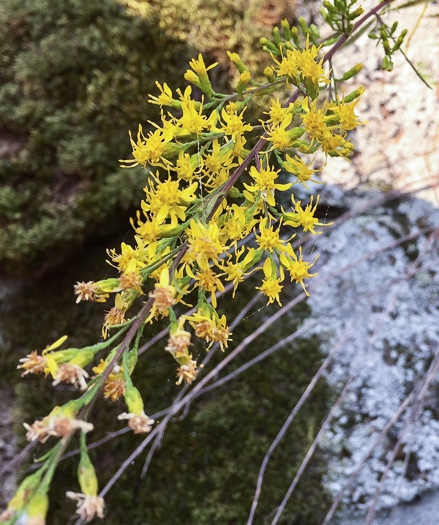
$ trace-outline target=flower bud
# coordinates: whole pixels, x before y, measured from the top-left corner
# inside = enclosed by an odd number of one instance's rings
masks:
[[[345,81],[351,78],[359,73],[363,68],[364,67],[363,64],[358,63],[352,68],[344,74],[341,80],[344,81]]]
[[[264,70],[264,74],[269,82],[274,82],[275,78],[274,72],[272,68],[268,66]]]
[[[238,82],[237,87],[237,91],[240,95],[244,92],[251,80],[251,75],[249,71],[245,71],[241,73],[239,82]]]
[[[248,73],[248,69],[242,61],[240,57],[237,53],[232,53],[228,51],[227,52],[228,56],[231,61],[237,68],[240,73],[247,71]]]
[[[201,89],[201,84],[198,77],[195,73],[194,71],[188,69],[184,75],[185,80],[193,84],[199,88]]]
[[[288,41],[292,38],[290,25],[287,19],[283,19],[281,22],[281,25],[283,29],[284,35],[284,39]]]
[[[276,25],[273,30],[273,35],[276,43],[278,46],[281,42],[281,38],[279,29]]]

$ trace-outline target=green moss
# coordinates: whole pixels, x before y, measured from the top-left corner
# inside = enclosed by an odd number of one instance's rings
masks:
[[[166,78],[169,83],[182,76],[188,55],[185,44],[177,39],[164,36],[158,26],[159,10],[152,12],[150,17],[142,18],[115,0],[93,1],[69,0],[55,4],[49,0],[5,0],[0,6],[0,187],[0,265],[10,270],[56,264],[89,235],[107,235],[112,232],[116,221],[108,220],[139,204],[145,179],[143,170],[121,170],[117,159],[130,157],[128,129],[134,130],[149,118],[156,118],[158,110],[147,103],[147,95],[155,90],[154,81]]]

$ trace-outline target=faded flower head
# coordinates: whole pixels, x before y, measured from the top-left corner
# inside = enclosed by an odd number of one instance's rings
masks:
[[[53,387],[62,382],[68,383],[82,390],[86,390],[87,386],[86,380],[90,375],[81,367],[75,364],[71,363],[61,363],[58,367],[56,372],[55,381],[52,382]]]
[[[124,412],[118,416],[118,420],[128,420],[129,427],[133,429],[134,433],[148,433],[152,430],[152,426],[155,422],[154,419],[150,418],[142,411],[142,412],[138,414],[128,413]]]
[[[46,366],[47,358],[38,354],[37,351],[33,351],[24,358],[22,358],[19,360],[21,364],[17,366],[18,369],[22,369],[24,370],[21,375],[22,377],[28,374],[39,374],[43,372]]]
[[[198,373],[197,368],[197,361],[192,359],[192,355],[189,355],[186,363],[181,365],[177,370],[177,380],[176,385],[180,385],[183,381],[190,385],[196,378]]]
[[[92,424],[84,421],[71,418],[67,416],[62,415],[57,417],[55,416],[52,417],[48,416],[41,421],[36,421],[31,425],[24,423],[23,424],[27,431],[26,437],[28,441],[35,441],[37,440],[43,443],[51,436],[60,437],[67,437],[78,429],[81,429],[85,434],[94,428]]]
[[[99,518],[103,518],[103,513],[105,505],[103,498],[97,496],[81,494],[82,493],[75,493],[69,490],[66,494],[67,497],[73,500],[77,501],[76,514],[80,515],[81,519],[87,522],[91,520],[96,516]]]

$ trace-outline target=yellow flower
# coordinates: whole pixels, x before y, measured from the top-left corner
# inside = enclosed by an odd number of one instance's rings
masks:
[[[314,265],[319,256],[318,254],[312,263],[302,260],[302,248],[299,246],[299,259],[297,256],[291,246],[288,245],[286,252],[280,255],[280,261],[285,268],[289,271],[291,281],[295,281],[296,283],[300,283],[306,295],[310,296],[305,286],[304,279],[308,279],[318,274],[317,273],[311,274],[309,273],[309,269]]]
[[[150,219],[146,213],[144,213],[147,218],[146,222],[140,219],[140,212],[137,210],[137,227],[135,227],[132,218],[130,221],[139,238],[146,243],[150,244],[164,237],[169,237],[175,232],[178,225],[178,220],[176,215],[172,213],[171,216],[171,224],[162,224],[163,220],[160,216],[158,217],[153,215]],[[166,208],[167,212],[170,208]]]
[[[332,153],[338,156],[346,158],[352,153],[353,149],[353,145],[350,141],[345,139],[342,135],[331,135],[331,134],[322,139],[322,149],[327,156],[328,153]]]
[[[279,236],[280,228],[280,224],[278,230],[275,231],[272,226],[266,227],[268,219],[264,217],[260,222],[259,226],[260,236],[256,235],[256,240],[261,249],[267,250],[271,252],[275,249],[283,251],[285,247],[284,241],[281,241]]]
[[[195,335],[205,340],[210,343],[208,348],[210,348],[214,342],[219,342],[222,351],[224,351],[224,347],[227,348],[227,344],[230,339],[230,331],[226,324],[226,317],[223,315],[220,319],[217,314],[206,307],[207,308],[200,309],[195,313],[190,316],[183,316],[188,320],[195,331]]]
[[[316,170],[310,169],[310,167],[314,161],[313,159],[309,164],[306,164],[296,155],[295,159],[288,155],[286,155],[286,161],[284,165],[285,169],[297,177],[297,181],[293,184],[300,182],[309,190],[309,187],[307,186],[307,182],[310,181],[314,183],[321,183],[318,181],[312,179],[314,173],[315,173],[321,170]]]
[[[216,119],[216,111],[212,112],[209,118],[203,115],[202,116],[203,105],[194,101],[190,98],[191,92],[191,86],[187,87],[182,98],[181,107],[183,114],[181,118],[175,121],[182,129],[184,133],[200,135],[204,129],[210,129],[214,126]]]
[[[199,154],[195,154],[191,156],[183,151],[180,151],[178,158],[176,162],[175,170],[179,179],[186,181],[190,183],[197,177],[198,173],[196,172],[197,168],[201,169],[202,166],[200,156]]]
[[[137,270],[145,266],[147,260],[144,240],[143,242],[137,235],[135,238],[137,245],[135,249],[123,242],[121,244],[121,253],[116,255],[115,249],[109,250],[107,252],[115,266],[122,273],[128,274],[132,272],[137,272]]]
[[[244,281],[244,277],[252,273],[255,269],[250,272],[247,271],[259,260],[262,254],[262,249],[256,252],[254,248],[250,248],[242,261],[238,261],[244,252],[245,248],[244,247],[239,251],[235,251],[235,263],[231,262],[233,256],[229,255],[227,262],[222,264],[221,268],[226,276],[226,280],[234,283],[233,297],[234,299],[236,290],[240,282]]]
[[[211,299],[213,307],[216,308],[217,304],[215,293],[218,290],[222,292],[224,291],[224,287],[220,280],[218,275],[209,268],[198,271],[194,277],[192,273],[192,275],[196,282],[196,286],[200,287],[204,290],[211,293]],[[191,273],[188,269],[188,274],[191,275]]]
[[[220,173],[221,169],[225,168],[229,169],[235,165],[232,164],[233,160],[233,152],[230,150],[226,151],[222,149],[220,144],[218,140],[214,140],[212,146],[212,150],[210,154],[204,155],[203,160],[203,167],[209,172],[213,174]]]
[[[225,217],[225,221],[220,231],[220,239],[223,244],[232,241],[235,245],[238,240],[242,239],[248,235],[253,227],[257,222],[244,207],[233,204],[227,210]]]
[[[326,123],[331,118],[326,115],[328,105],[326,101],[321,109],[317,109],[317,102],[313,101],[310,105],[307,97],[302,101],[302,107],[305,113],[301,115],[303,126],[304,124],[306,130],[312,139],[321,142],[328,136],[331,134],[331,130],[335,127],[333,126],[328,127]]]
[[[255,196],[251,194],[254,193],[261,192],[262,196],[271,206],[275,206],[276,204],[274,197],[274,190],[284,191],[290,188],[292,184],[291,183],[281,184],[275,182],[278,176],[279,170],[275,171],[269,167],[258,171],[253,165],[250,170],[250,176],[255,180],[255,184],[251,186],[244,184],[244,185],[247,190],[244,194],[249,201],[254,202]]]
[[[340,124],[341,128],[346,131],[355,129],[358,125],[362,125],[367,122],[360,122],[358,117],[354,112],[356,104],[359,102],[360,98],[357,99],[350,103],[345,102],[344,88],[343,93],[342,101],[339,100],[337,96],[337,102],[329,105],[329,109],[332,111],[336,118],[336,122]],[[364,92],[364,88],[361,88],[361,94]]]
[[[217,223],[211,223],[207,226],[194,220],[190,221],[190,226],[186,231],[189,243],[188,255],[193,254],[194,258],[197,262],[201,269],[206,270],[209,268],[209,263],[210,261],[216,264],[219,255],[224,251],[224,247],[219,240],[219,231]]]
[[[166,144],[173,138],[172,134],[166,133],[163,130],[159,129],[149,132],[147,136],[143,135],[143,130],[140,124],[136,142],[132,139],[131,132],[129,132],[131,144],[133,149],[133,154],[134,159],[130,160],[121,160],[119,161],[128,165],[121,165],[125,168],[131,168],[141,164],[144,168],[148,164],[156,165],[161,163],[165,152]]]
[[[147,322],[158,315],[165,317],[169,315],[169,308],[177,303],[176,296],[177,291],[170,283],[169,269],[166,267],[161,271],[159,283],[156,283],[153,291],[149,293],[149,297],[154,298],[154,303],[150,314],[145,322]]]
[[[212,94],[212,89],[210,81],[208,76],[207,71],[215,67],[218,64],[216,63],[206,68],[203,58],[200,53],[198,59],[192,59],[189,64],[192,68],[197,78],[198,82],[198,87],[205,93],[209,96]],[[189,82],[193,82],[194,78],[192,71],[188,70],[185,75],[185,79],[189,81]]]
[[[126,385],[124,376],[123,367],[116,364],[111,372],[105,381],[103,389],[103,394],[106,399],[109,399],[114,402],[124,395],[126,390]],[[107,364],[102,358],[99,364],[92,369],[96,376],[101,374],[106,368]]]
[[[317,97],[319,90],[318,82],[330,83],[328,76],[323,69],[323,57],[319,62],[317,58],[318,53],[322,46],[316,47],[314,44],[310,49],[309,44],[309,35],[307,35],[307,40],[305,49],[301,50],[295,49],[291,50],[287,49],[287,55],[283,57],[281,63],[274,59],[278,65],[277,76],[280,77],[285,76],[295,85],[299,87],[303,83],[309,95],[313,98]]]
[[[196,198],[195,193],[198,186],[197,182],[192,183],[188,188],[181,190],[179,181],[173,181],[169,175],[167,180],[162,183],[156,175],[155,181],[151,181],[149,187],[145,187],[146,199],[142,201],[141,206],[144,212],[150,212],[156,219],[159,225],[170,215],[171,219],[175,216],[182,221],[186,219],[185,211],[190,203]]]
[[[274,125],[269,128],[266,128],[266,137],[262,137],[266,140],[272,142],[272,149],[278,149],[282,151],[286,148],[294,144],[295,141],[302,136],[305,130],[299,127],[295,127],[289,130],[285,129],[290,126],[293,116],[290,112],[285,117],[281,123]]]
[[[158,97],[151,95],[149,95],[150,100],[149,101],[150,103],[155,104],[162,106],[169,106],[175,109],[181,109],[181,103],[173,98],[172,91],[166,83],[163,84],[163,88],[157,81],[156,84],[161,93]]]
[[[242,136],[246,131],[250,131],[254,128],[249,124],[245,124],[243,120],[243,115],[245,108],[239,115],[236,113],[229,114],[224,108],[221,113],[222,118],[224,122],[220,129],[226,136],[230,136],[236,141],[237,137]]]
[[[277,268],[270,258],[267,258],[263,266],[263,270],[265,277],[261,286],[255,288],[260,290],[268,299],[267,305],[272,303],[276,300],[280,306],[282,306],[280,300],[279,295],[283,287],[280,283],[284,280],[284,276],[282,268],[280,268],[280,277],[281,278],[277,279]]]
[[[316,234],[315,230],[315,226],[327,226],[333,223],[327,223],[327,224],[318,222],[318,218],[314,217],[318,204],[320,196],[317,197],[314,208],[312,207],[313,201],[313,195],[310,199],[310,203],[303,210],[301,206],[301,201],[296,202],[293,195],[291,197],[293,205],[295,208],[295,213],[283,213],[284,220],[284,224],[295,227],[302,226],[304,232],[310,231],[314,234]]]
[[[276,126],[282,123],[290,111],[290,107],[286,108],[282,107],[279,99],[272,99],[271,104],[270,111],[264,113],[269,115],[270,119],[266,122],[269,122]]]

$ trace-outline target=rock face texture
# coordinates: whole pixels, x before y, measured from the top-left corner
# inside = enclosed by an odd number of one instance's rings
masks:
[[[333,365],[327,377],[339,393],[347,380],[352,381],[346,400],[339,410],[327,435],[327,443],[332,459],[326,485],[337,495],[399,407],[412,391],[415,399],[377,446],[344,499],[349,514],[356,510],[363,518],[379,489],[378,509],[390,509],[399,501],[409,501],[427,490],[439,488],[439,406],[437,400],[438,382],[437,373],[432,379],[428,389],[418,397],[439,352],[439,309],[438,242],[436,237],[430,233],[384,251],[383,247],[404,236],[427,227],[439,228],[439,113],[438,109],[439,85],[439,29],[436,5],[430,4],[391,13],[386,22],[399,19],[398,35],[403,28],[409,29],[403,49],[433,89],[427,89],[401,54],[395,57],[395,68],[390,73],[379,68],[384,51],[364,34],[354,45],[338,54],[333,64],[335,73],[352,68],[352,56],[358,54],[365,66],[352,85],[363,84],[366,90],[357,107],[361,120],[369,119],[367,124],[356,129],[351,138],[356,151],[351,163],[332,158],[322,176],[326,185],[321,202],[353,211],[374,196],[366,190],[431,188],[416,193],[413,198],[381,207],[372,206],[317,241],[316,251],[322,254],[318,264],[320,280],[356,261],[355,265],[313,292],[309,300],[313,318],[335,313],[319,323],[318,333],[325,342],[327,352],[335,351]],[[409,523],[409,518],[431,525],[431,509],[439,510],[439,502],[434,493],[415,507],[404,507],[404,520],[396,513],[395,523]],[[393,463],[381,487],[380,480],[390,459]],[[398,439],[402,440],[402,447],[391,458]],[[384,514],[376,524],[392,523]],[[363,2],[365,10],[373,6],[370,2]],[[342,191],[357,188],[356,192]],[[347,518],[346,525],[354,522]]]
[[[432,89],[428,88],[418,77],[400,52],[393,56],[394,68],[392,73],[381,69],[383,54],[382,44],[378,45],[365,34],[352,45],[340,51],[333,60],[333,68],[336,75],[351,68],[357,59],[365,66],[361,73],[352,79],[352,89],[346,88],[346,94],[360,85],[365,86],[365,92],[356,108],[361,120],[368,123],[352,132],[351,139],[355,146],[356,153],[350,164],[333,158],[325,171],[325,180],[350,188],[362,183],[380,189],[414,187],[430,184],[436,187],[419,196],[439,205],[438,175],[439,170],[439,37],[438,6],[434,4],[416,6],[391,12],[383,17],[386,23],[391,25],[395,19],[399,21],[397,35],[405,28],[409,30],[402,49]],[[361,3],[365,11],[377,4],[368,0]]]
[[[336,414],[325,440],[331,459],[326,485],[337,495],[399,407],[413,391],[416,398],[375,449],[370,460],[361,471],[344,503],[360,510],[367,509],[379,486],[380,480],[398,439],[402,434],[402,446],[383,486],[379,505],[387,507],[399,500],[409,501],[426,489],[439,487],[439,405],[436,394],[439,387],[439,376],[434,378],[428,391],[417,399],[428,371],[439,355],[439,276],[437,272],[439,244],[433,228],[439,228],[439,209],[420,199],[410,198],[380,207],[374,205],[317,239],[317,250],[321,254],[318,264],[319,275],[313,283],[315,288],[308,301],[312,311],[310,322],[320,319],[313,331],[323,340],[324,351],[333,358],[327,377],[337,397],[347,382],[351,381],[348,395]],[[366,202],[376,203],[376,194],[344,194],[354,212]],[[401,244],[397,241],[425,229],[430,231]],[[332,199],[341,198],[338,192]],[[403,430],[409,418],[408,428]]]

